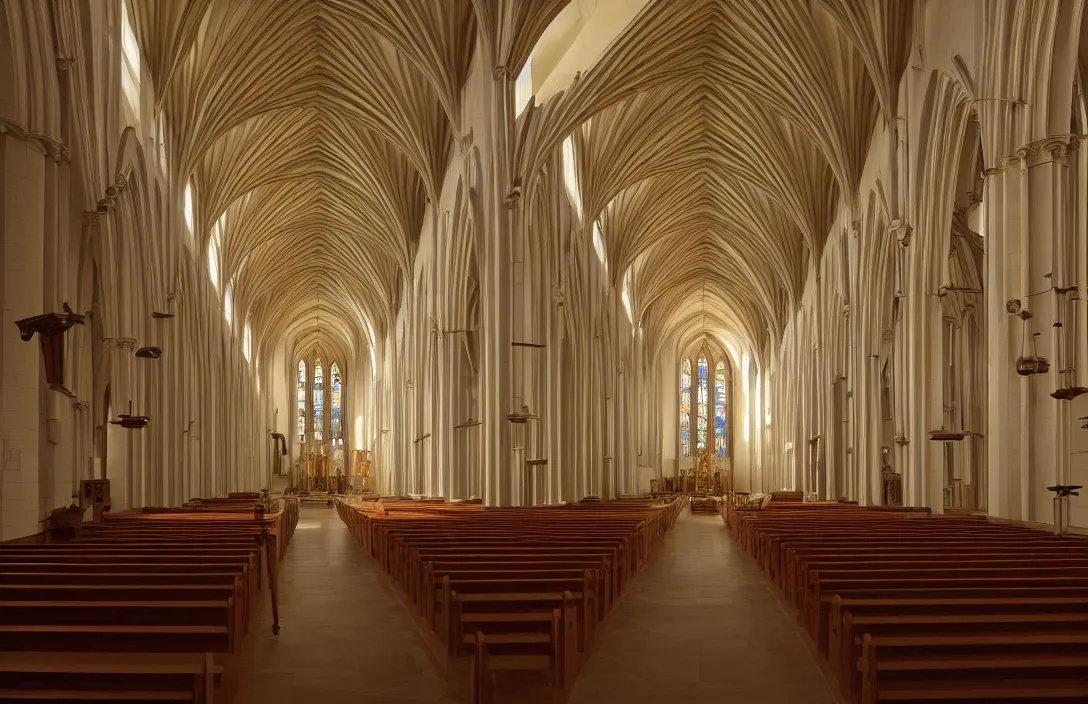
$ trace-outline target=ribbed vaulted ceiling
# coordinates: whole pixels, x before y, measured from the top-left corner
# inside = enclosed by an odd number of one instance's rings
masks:
[[[331,344],[356,351],[369,333],[391,324],[429,199],[436,200],[455,139],[462,135],[462,88],[478,45],[516,72],[566,0],[131,0],[139,37],[169,126],[174,176],[191,179],[197,198],[197,230],[206,240],[216,219],[226,210],[232,226],[224,242],[224,281],[233,279],[235,300],[244,301],[256,336],[269,340],[290,331],[312,341],[320,319]],[[897,83],[906,61],[912,3],[906,0],[653,0],[572,86],[522,114],[514,164],[528,182],[566,137],[575,131],[586,221],[601,217],[612,275],[617,283],[631,265],[642,322],[659,338],[694,327],[727,329],[757,345],[799,295],[807,263],[822,249],[841,193],[852,203],[875,124],[896,114]]]

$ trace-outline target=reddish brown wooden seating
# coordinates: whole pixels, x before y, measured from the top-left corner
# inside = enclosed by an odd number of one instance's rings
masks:
[[[112,654],[58,652],[54,653],[6,653],[0,659],[0,701],[82,701],[86,702],[157,701],[191,702],[195,704],[215,704],[214,677],[222,671],[215,664],[211,653],[160,654],[130,653],[122,659]]]
[[[437,655],[452,664],[460,656],[474,655],[472,677],[474,702],[489,704],[506,688],[513,687],[505,701],[527,701],[531,690],[563,698],[577,674],[599,621],[604,618],[675,522],[681,503],[675,498],[667,504],[648,500],[601,501],[574,506],[492,509],[476,504],[382,500],[375,508],[337,503],[337,511],[349,530],[401,590],[422,627],[430,634]]]
[[[277,512],[253,514],[251,501],[248,511],[148,511],[109,516],[101,523],[87,524],[79,539],[53,544],[17,543],[0,544],[0,663],[19,663],[20,670],[3,671],[0,700],[74,699],[85,701],[212,701],[212,681],[226,686],[231,663],[263,585],[270,587],[274,598],[278,560],[297,520],[297,505],[290,501]],[[131,662],[140,666],[125,670],[115,664]],[[205,667],[205,653],[214,658],[214,667]],[[206,685],[197,686],[196,676],[208,677]],[[8,680],[21,684],[7,688]]]
[[[908,511],[891,511],[835,504],[770,502],[763,510],[734,510],[724,517],[736,542],[757,560],[828,660],[845,701],[853,703],[947,701],[1056,703],[1088,700],[1088,541],[975,518],[934,516]]]

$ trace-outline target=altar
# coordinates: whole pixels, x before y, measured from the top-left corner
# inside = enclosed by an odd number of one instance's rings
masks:
[[[677,490],[682,493],[721,496],[727,493],[729,472],[718,468],[708,451],[704,450],[698,455],[695,468],[679,471]]]
[[[344,461],[344,451],[342,447],[333,447],[331,454],[325,446],[305,454],[304,463],[296,463],[296,483],[292,492],[301,496],[304,500],[322,502],[331,502],[334,498],[369,492],[369,483],[371,472],[371,452],[367,450],[352,450],[350,467],[345,472]]]

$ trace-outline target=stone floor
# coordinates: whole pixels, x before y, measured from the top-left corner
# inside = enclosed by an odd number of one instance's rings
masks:
[[[835,701],[795,622],[782,608],[752,562],[734,548],[719,518],[684,514],[652,563],[642,572],[603,627],[567,704],[645,704],[678,701],[690,704],[830,704]],[[423,639],[396,593],[386,586],[376,568],[352,540],[331,509],[305,508],[282,568],[280,593],[281,633],[273,638],[266,604],[242,656],[236,704],[417,704],[424,701],[451,704],[427,655]]]

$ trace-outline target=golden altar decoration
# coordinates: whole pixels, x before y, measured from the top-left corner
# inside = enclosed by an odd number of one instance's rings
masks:
[[[698,454],[695,468],[687,470],[681,470],[679,480],[681,492],[695,494],[707,494],[715,496],[723,496],[727,488],[728,478],[728,472],[716,468],[709,451],[703,450]]]
[[[331,474],[331,457],[323,453],[319,454],[311,452],[307,458],[306,473],[300,488],[303,492],[327,492],[331,490],[330,484]]]

